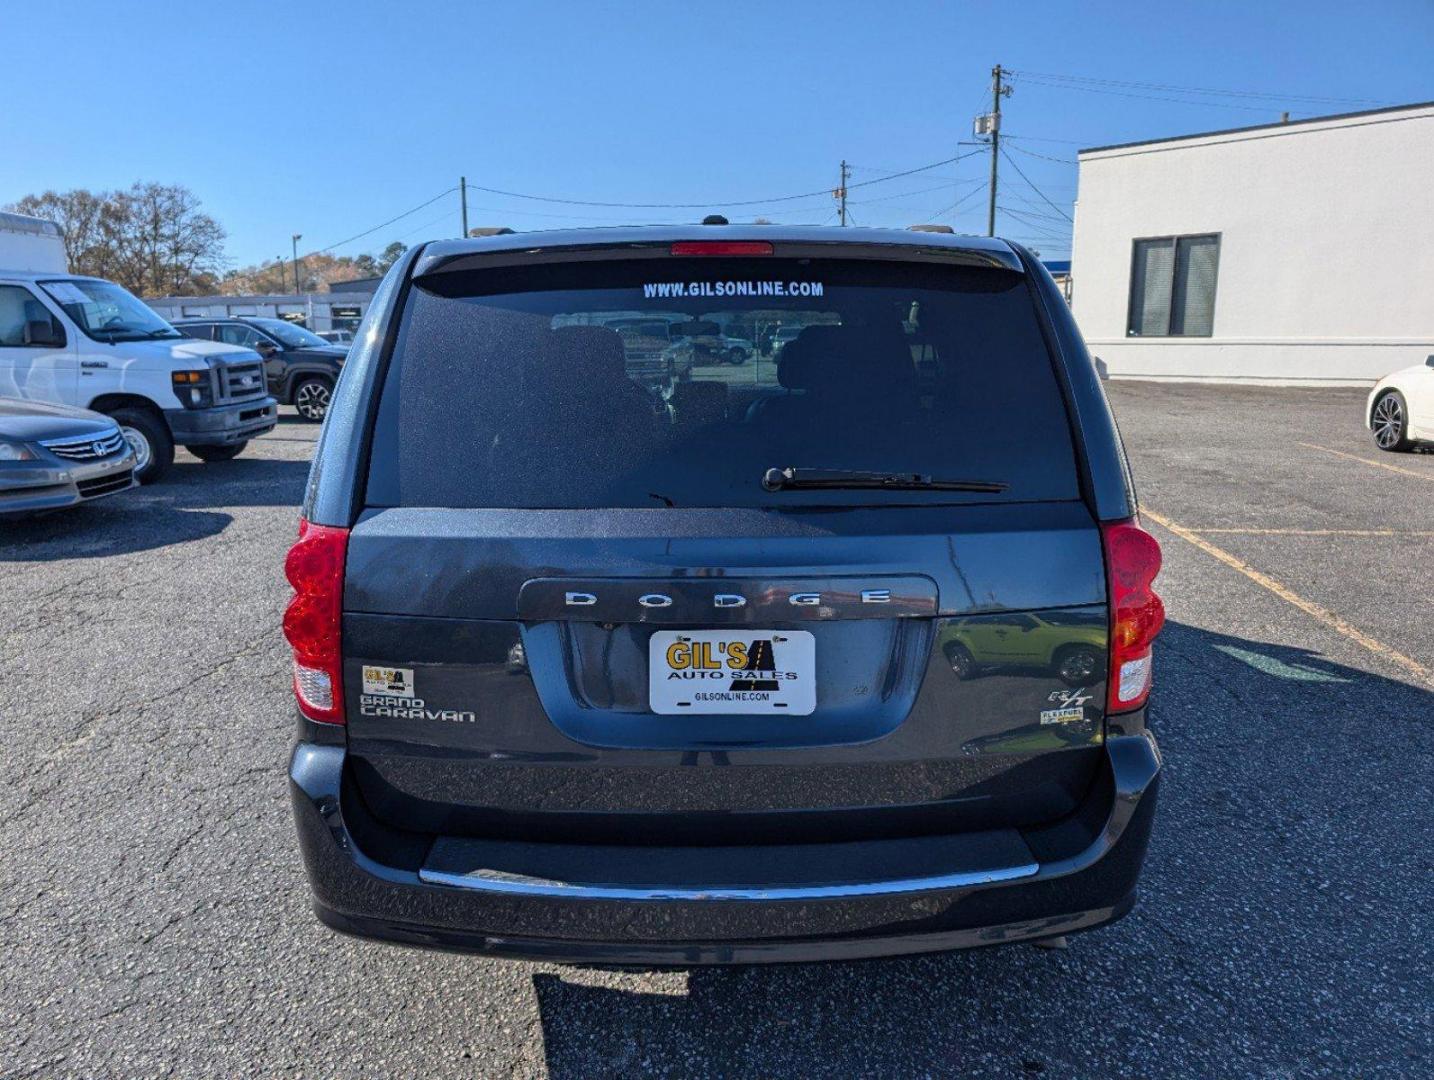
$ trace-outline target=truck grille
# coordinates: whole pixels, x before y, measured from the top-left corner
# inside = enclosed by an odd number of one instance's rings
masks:
[[[112,429],[108,431],[82,437],[69,437],[42,441],[41,445],[60,458],[79,461],[96,459],[110,456],[121,451],[125,444],[123,437],[118,429]]]
[[[671,367],[668,356],[664,350],[639,347],[635,347],[628,343],[625,348],[625,358],[628,377],[641,382],[659,381],[670,375]]]
[[[223,401],[240,401],[263,396],[267,391],[265,375],[260,361],[237,363],[225,363],[218,369],[220,380],[220,396]]]
[[[110,476],[101,477],[78,481],[76,486],[82,498],[88,499],[110,494],[127,489],[131,484],[132,470],[127,470]]]

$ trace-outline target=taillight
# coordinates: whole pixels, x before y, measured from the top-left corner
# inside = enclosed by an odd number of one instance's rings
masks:
[[[676,256],[761,256],[773,254],[773,245],[766,241],[680,241],[672,243],[669,254]]]
[[[1164,604],[1151,586],[1161,567],[1161,552],[1157,539],[1132,520],[1102,526],[1110,609],[1110,637],[1107,712],[1112,713],[1130,711],[1144,704],[1150,692],[1152,671],[1152,645],[1164,623]]]
[[[348,529],[311,524],[301,519],[298,539],[287,555],[284,571],[295,592],[286,609],[283,621],[284,635],[293,649],[293,687],[301,714],[314,721],[336,724],[344,723],[340,636],[344,571]]]

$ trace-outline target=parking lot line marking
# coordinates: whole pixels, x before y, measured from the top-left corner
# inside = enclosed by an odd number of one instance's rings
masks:
[[[1141,514],[1159,524],[1172,533],[1239,572],[1257,584],[1369,651],[1397,665],[1427,685],[1434,688],[1434,671],[1364,632],[1333,612],[1300,596],[1281,583],[1251,566],[1232,554],[1148,507],[1142,507]]]
[[[1331,537],[1434,537],[1434,530],[1404,530],[1382,529],[1363,530],[1357,529],[1315,529],[1269,528],[1221,527],[1217,528],[1200,528],[1191,530],[1201,535],[1223,534],[1230,535],[1286,536]]]
[[[1297,442],[1300,446],[1313,449],[1398,473],[1411,476],[1428,481],[1434,482],[1434,474],[1422,473],[1396,465],[1362,457],[1326,447],[1304,442]]]

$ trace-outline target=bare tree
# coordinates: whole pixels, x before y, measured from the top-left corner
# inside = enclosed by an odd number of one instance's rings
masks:
[[[70,271],[110,278],[141,295],[187,295],[215,291],[223,264],[224,229],[209,215],[203,212],[195,195],[183,186],[136,182],[129,190],[96,194],[83,189],[28,196],[13,205],[15,211],[54,220],[62,229]]]

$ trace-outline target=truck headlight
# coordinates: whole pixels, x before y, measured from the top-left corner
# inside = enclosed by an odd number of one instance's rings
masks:
[[[212,380],[208,371],[190,371],[174,371],[171,376],[175,395],[185,408],[198,408],[207,407],[213,404]]]
[[[18,443],[0,440],[0,462],[26,461],[35,459],[34,453],[25,445]]]

